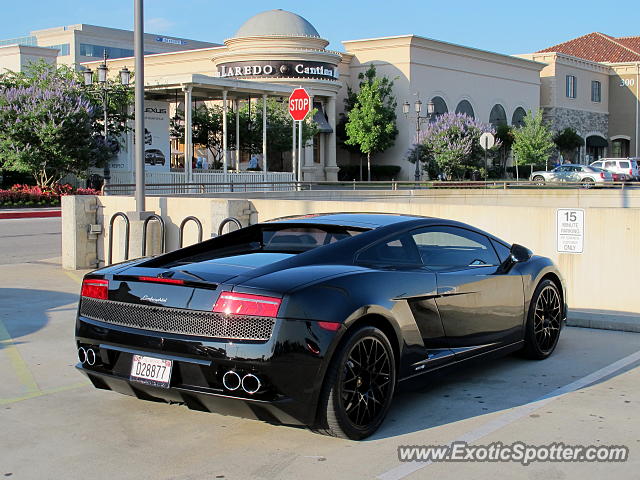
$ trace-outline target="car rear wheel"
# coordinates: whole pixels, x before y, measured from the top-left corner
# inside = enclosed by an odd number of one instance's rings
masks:
[[[534,359],[544,359],[551,355],[556,347],[560,335],[563,308],[559,290],[553,281],[546,279],[537,286],[530,303],[525,330],[525,345],[522,351],[526,357]]]
[[[334,355],[329,367],[319,403],[317,423],[314,430],[327,435],[358,440],[368,437],[376,431],[382,423],[391,404],[396,382],[396,365],[392,347],[386,335],[380,329],[370,326],[365,326],[353,331]]]
[[[538,175],[533,178],[533,182],[537,184],[538,185],[543,185],[545,184],[545,180],[543,176]]]
[[[583,187],[584,188],[588,189],[593,187],[595,183],[593,179],[586,177],[588,178],[584,178],[581,182]]]

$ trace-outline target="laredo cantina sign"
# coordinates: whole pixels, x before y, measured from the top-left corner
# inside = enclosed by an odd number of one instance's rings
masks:
[[[298,62],[292,61],[249,61],[245,62],[240,62],[226,63],[218,65],[218,77],[260,77],[283,78],[308,78],[337,79],[339,75],[337,68],[333,65],[327,63],[302,61]]]

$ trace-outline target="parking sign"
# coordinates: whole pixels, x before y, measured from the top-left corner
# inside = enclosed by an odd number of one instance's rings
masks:
[[[557,209],[557,251],[560,253],[571,253],[576,254],[583,253],[584,245],[584,229],[585,213],[583,209]]]

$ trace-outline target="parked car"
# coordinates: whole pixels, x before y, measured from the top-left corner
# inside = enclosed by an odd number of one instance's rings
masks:
[[[471,226],[447,219],[389,214],[350,214],[304,215],[255,224],[176,251],[108,266],[87,274],[83,280],[75,332],[79,369],[96,388],[124,393],[145,400],[181,403],[196,410],[246,416],[275,423],[307,425],[324,434],[361,440],[375,432],[382,423],[399,386],[425,386],[443,366],[464,365],[518,350],[531,359],[547,359],[556,347],[567,311],[563,278],[551,260]]]
[[[151,165],[160,165],[165,166],[165,157],[162,151],[158,149],[147,149],[145,152],[145,163]]]
[[[530,181],[534,182],[541,185],[550,182],[561,182],[580,183],[587,188],[598,185],[602,185],[609,182],[613,182],[613,177],[611,173],[602,169],[596,167],[576,164],[565,164],[557,167],[550,171],[534,171],[530,177]]]
[[[640,174],[638,160],[634,158],[603,158],[591,163],[591,166],[601,168],[610,172],[628,175],[633,180],[640,180]]]

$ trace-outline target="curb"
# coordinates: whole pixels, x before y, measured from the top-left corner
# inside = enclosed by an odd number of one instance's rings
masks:
[[[587,314],[575,314],[570,313],[566,323],[569,326],[596,329],[613,330],[618,331],[640,333],[640,316],[624,316],[600,314],[599,315]]]
[[[43,211],[35,210],[20,211],[18,210],[6,211],[4,212],[0,210],[0,219],[8,219],[31,218],[38,218],[57,217],[61,217],[61,210],[41,210]]]

